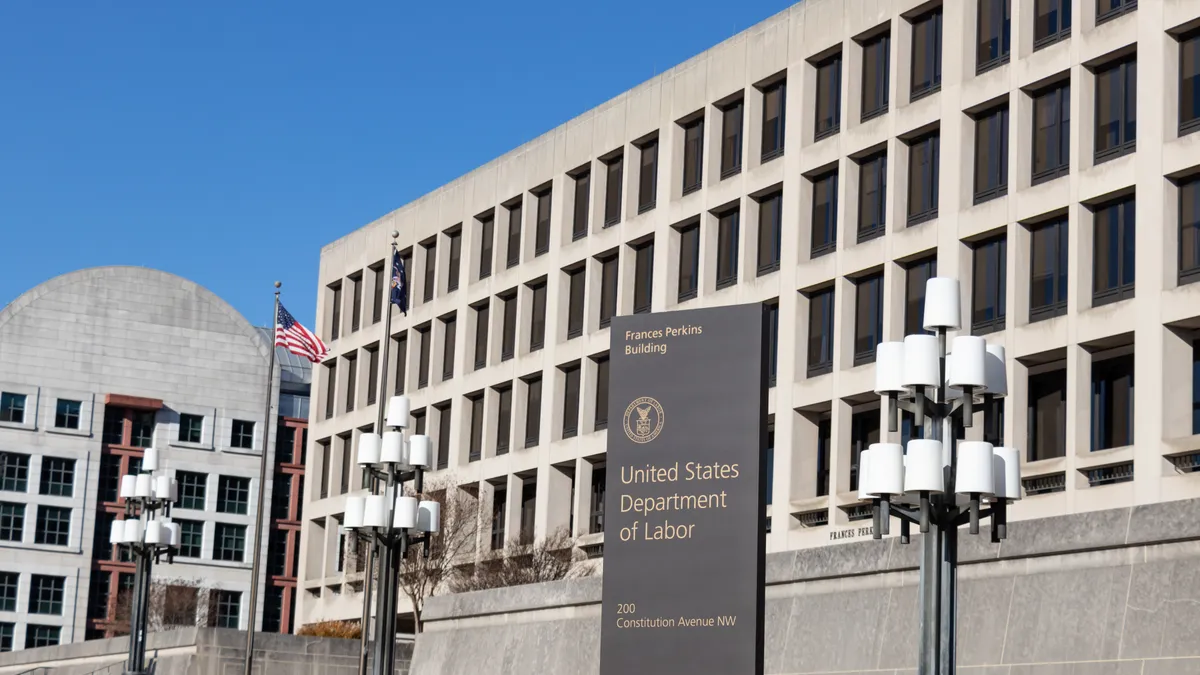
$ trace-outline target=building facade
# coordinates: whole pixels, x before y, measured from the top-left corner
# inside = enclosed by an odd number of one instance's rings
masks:
[[[265,561],[265,629],[288,630],[294,588],[303,468],[303,437],[308,415],[309,367],[284,352],[274,382],[280,418],[263,421],[263,411],[271,332],[255,328],[227,304],[203,288],[173,275],[143,268],[103,267],[68,273],[33,288],[0,311],[0,652],[128,633],[128,588],[132,587],[134,564],[108,543],[110,522],[123,517],[124,503],[117,494],[121,476],[139,471],[145,447],[160,449],[160,470],[179,481],[179,496],[171,515],[182,527],[182,546],[174,563],[154,566],[154,582],[165,591],[152,594],[151,624],[244,627],[249,619],[248,597],[257,491],[265,487],[273,511]],[[259,456],[278,427],[274,480],[259,486]]]
[[[871,442],[904,439],[908,426],[889,434],[873,391],[875,345],[921,330],[924,281],[934,275],[959,278],[965,331],[1007,348],[1009,389],[987,429],[982,411],[966,437],[1015,446],[1023,457],[1025,499],[1009,511],[1015,520],[1200,497],[1200,350],[1200,127],[1200,3],[1184,0],[806,0],[423,197],[324,247],[321,257],[317,325],[335,355],[316,369],[303,560],[300,622],[359,616],[361,575],[345,565],[338,531],[345,493],[361,489],[353,464],[354,438],[374,422],[377,379],[412,398],[413,427],[434,437],[438,472],[480,503],[481,549],[567,529],[587,552],[601,555],[610,319],[612,315],[760,302],[772,308],[769,551],[786,551],[868,536],[870,509],[857,499],[857,454]],[[390,231],[396,229],[407,266],[412,308],[381,335]],[[392,340],[390,368],[378,373],[380,340]]]

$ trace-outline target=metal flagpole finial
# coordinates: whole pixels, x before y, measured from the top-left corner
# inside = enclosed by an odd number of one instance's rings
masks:
[[[400,233],[396,230],[392,230],[391,235],[392,239],[394,244],[398,238],[399,234]]]
[[[275,281],[274,283],[274,287],[277,289],[280,289],[282,285],[283,284],[279,281]]]

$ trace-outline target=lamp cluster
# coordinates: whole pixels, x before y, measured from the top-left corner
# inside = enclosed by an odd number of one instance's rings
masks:
[[[980,517],[991,516],[993,541],[1006,538],[1006,505],[1021,498],[1020,460],[1016,449],[979,441],[956,440],[956,420],[964,428],[971,427],[976,403],[984,403],[985,417],[993,414],[992,400],[1008,396],[1004,347],[988,344],[982,337],[962,335],[953,338],[951,350],[946,349],[946,332],[961,328],[960,291],[957,279],[936,277],[927,281],[923,326],[934,334],[909,335],[901,342],[884,342],[877,346],[875,392],[887,401],[888,431],[897,431],[898,408],[911,412],[914,419],[913,439],[905,446],[895,443],[875,443],[860,454],[859,465],[859,498],[873,501],[875,539],[889,533],[890,516],[900,516],[905,540],[909,521],[919,523],[921,532],[928,532],[932,519],[940,526],[954,527],[969,521],[971,534],[978,534]],[[980,506],[985,500],[992,508],[984,512]],[[917,506],[919,511],[910,511],[905,506]],[[931,495],[939,504],[931,506]]]
[[[137,549],[144,549],[157,559],[159,554],[166,553],[170,563],[181,542],[181,526],[171,520],[170,510],[178,495],[178,486],[174,477],[163,475],[153,475],[158,469],[159,451],[154,447],[145,449],[140,472],[123,476],[120,483],[119,494],[125,504],[125,520],[113,520],[109,536],[109,544],[126,546]]]
[[[428,534],[437,532],[440,524],[440,504],[435,501],[427,501],[402,494],[396,487],[409,479],[414,481],[417,493],[421,493],[424,471],[430,467],[432,451],[431,439],[426,435],[412,435],[406,442],[404,432],[408,425],[410,405],[406,396],[394,396],[387,403],[386,426],[391,429],[382,434],[364,433],[359,436],[357,463],[373,476],[387,481],[387,488],[383,494],[370,494],[366,496],[351,496],[347,498],[343,525],[344,529],[386,534],[393,530],[422,532]],[[428,537],[423,538],[428,548]]]

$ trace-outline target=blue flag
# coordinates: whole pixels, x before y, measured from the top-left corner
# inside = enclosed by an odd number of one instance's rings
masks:
[[[390,302],[398,306],[403,314],[407,316],[408,303],[406,274],[403,263],[398,252],[394,252],[392,269],[391,290]]]

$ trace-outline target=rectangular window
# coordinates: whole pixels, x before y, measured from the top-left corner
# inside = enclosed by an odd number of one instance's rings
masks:
[[[1006,264],[1007,242],[1005,237],[1001,236],[977,244],[973,251],[973,287],[972,334],[981,335],[1004,329],[1006,319]]]
[[[442,379],[443,381],[451,379],[454,374],[455,351],[457,322],[455,314],[443,320],[443,332],[444,338]]]
[[[515,354],[515,344],[517,313],[517,295],[515,292],[500,298],[503,306],[502,329],[501,360],[505,361],[513,358]]]
[[[529,348],[531,352],[544,348],[545,334],[547,290],[546,281],[542,281],[530,287],[532,301]]]
[[[417,329],[419,344],[418,390],[428,385],[430,374],[431,326],[427,325]]]
[[[977,75],[1009,62],[1010,57],[1011,13],[1010,0],[979,0],[977,31],[978,38],[977,47]]]
[[[267,556],[267,574],[273,576],[287,576],[287,565],[288,539],[284,530],[277,530],[278,536],[271,536]]]
[[[974,195],[974,203],[979,204],[988,200],[1007,194],[1008,180],[1008,130],[1009,108],[1005,105],[977,116],[975,120]]]
[[[18,453],[0,451],[0,491],[25,492],[27,488],[29,465],[29,455]]]
[[[883,274],[876,274],[856,280],[856,298],[854,364],[859,365],[874,361],[876,347],[882,340],[883,322],[882,318],[883,308]]]
[[[247,514],[250,482],[250,478],[227,476],[221,475],[218,482],[218,497],[216,507],[217,512],[243,515]]]
[[[365,348],[367,355],[367,374],[368,378],[367,387],[367,405],[373,405],[377,402],[379,394],[378,390],[379,386],[379,350],[378,345],[373,345]]]
[[[536,195],[535,251],[535,256],[543,255],[549,251],[550,243],[550,233],[552,205],[552,190],[548,188]]]
[[[493,214],[489,214],[481,218],[479,227],[480,233],[480,246],[479,279],[484,279],[490,277],[492,272],[494,239],[494,229],[495,223]]]
[[[275,462],[280,463],[289,464],[294,463],[295,437],[298,429],[293,427],[288,427],[281,423],[277,425],[277,431],[275,453]]]
[[[178,508],[200,510],[205,510],[207,474],[187,471],[176,471],[175,476],[178,486],[177,500],[175,506]]]
[[[886,227],[886,191],[887,155],[885,151],[865,159],[860,164],[859,216],[858,221],[858,243],[883,235]]]
[[[394,351],[395,367],[394,395],[401,395],[405,393],[407,353],[408,348],[406,332],[395,339],[395,347]]]
[[[586,236],[588,231],[588,221],[590,206],[590,169],[574,175],[574,205],[572,225],[572,242]]]
[[[342,283],[339,281],[328,286],[331,302],[330,340],[337,340],[340,334],[340,330],[342,321],[341,311],[342,293]]]
[[[1180,73],[1179,96],[1180,101],[1179,120],[1179,135],[1184,135],[1200,129],[1200,31],[1180,40]]]
[[[264,609],[262,621],[262,631],[269,633],[280,633],[282,621],[284,587],[271,585],[265,589],[264,602]]]
[[[155,412],[136,410],[132,412],[130,446],[137,448],[144,448],[151,447],[153,443],[153,437],[155,418]]]
[[[331,419],[334,415],[336,404],[337,372],[336,357],[325,364],[325,381],[326,385],[325,400],[325,419]]]
[[[815,258],[836,250],[837,240],[838,175],[838,174],[836,170],[812,179],[813,198],[812,207],[811,257]]]
[[[117,502],[119,494],[119,485],[121,474],[121,456],[103,453],[101,457],[99,482],[98,489],[100,502],[105,503]]]
[[[607,429],[608,415],[609,367],[609,357],[605,355],[595,359],[597,368],[596,399],[594,426],[595,430]]]
[[[884,114],[889,110],[890,65],[890,35],[885,33],[863,43],[862,106],[862,122],[866,121]]]
[[[1128,12],[1136,10],[1138,4],[1137,0],[1097,0],[1097,24],[1110,20]]]
[[[840,96],[841,80],[842,54],[839,52],[816,65],[816,100],[815,141],[838,133],[840,129],[841,100]]]
[[[43,456],[41,469],[40,484],[40,494],[52,496],[67,497],[73,496],[73,487],[75,464],[75,460],[57,457]]]
[[[609,227],[618,224],[621,220],[621,211],[623,168],[623,156],[619,156],[607,162],[606,167],[605,208],[604,227]]]
[[[1091,381],[1092,394],[1091,399],[1091,450],[1095,451],[1133,445],[1134,438],[1134,354],[1121,356],[1093,362]]]
[[[1037,184],[1067,174],[1069,170],[1070,114],[1070,87],[1068,82],[1034,95],[1034,115],[1032,183]]]
[[[766,328],[768,335],[768,383],[770,387],[776,386],[778,365],[779,337],[779,306],[777,301],[766,304]]]
[[[1035,0],[1034,50],[1038,49],[1067,38],[1071,35],[1072,15],[1071,0]]]
[[[0,652],[9,652],[14,650],[14,643],[15,624],[11,622],[0,622]]]
[[[829,492],[829,486],[831,443],[831,419],[826,414],[817,423],[817,447],[816,496],[827,496]]]
[[[696,297],[698,293],[699,259],[699,224],[693,224],[679,229],[680,243],[679,274],[677,300],[681,302]]]
[[[923,327],[926,287],[927,281],[937,275],[937,262],[936,257],[931,257],[908,264],[906,270],[905,321],[905,335],[911,335],[928,332]]]
[[[1200,434],[1200,339],[1192,341],[1192,426],[1192,435]]]
[[[536,493],[536,479],[529,478],[524,480],[522,487],[520,510],[520,523],[519,542],[523,545],[531,544],[533,540],[535,521]]]
[[[653,274],[654,242],[650,241],[638,247],[635,251],[634,307],[634,314],[651,312],[653,289]]]
[[[59,546],[67,546],[69,542],[71,509],[40,505],[37,512],[37,520],[35,534],[35,543],[40,544]]]
[[[761,161],[765,163],[784,154],[785,146],[786,80],[772,85],[763,90],[763,111],[761,149]]]
[[[617,310],[618,255],[613,255],[601,261],[601,294],[599,310],[599,327],[606,328],[610,323]]]
[[[198,444],[202,442],[203,415],[180,414],[179,423],[179,431],[178,440],[181,442]]]
[[[496,487],[493,492],[491,515],[491,531],[490,546],[492,551],[503,550],[505,542],[505,523],[507,500],[507,491],[500,487]]]
[[[563,368],[564,380],[564,397],[562,437],[568,438],[578,435],[579,419],[580,387],[581,369],[579,363]]]
[[[1094,212],[1095,230],[1094,234],[1093,285],[1093,305],[1097,306],[1133,297],[1135,290],[1135,264],[1136,204],[1133,197],[1100,207]]]
[[[18,424],[23,424],[25,417],[26,395],[6,392],[0,392],[0,422],[6,422]]]
[[[586,275],[586,266],[581,266],[576,269],[568,272],[568,305],[567,338],[572,339],[582,335],[584,324],[584,311]]]
[[[1097,163],[1136,151],[1137,60],[1131,59],[1107,67],[1096,72],[1096,89],[1095,162]]]
[[[939,90],[941,86],[942,76],[942,34],[943,14],[942,7],[938,8],[913,20],[912,25],[913,42],[911,100],[916,100]]]
[[[443,405],[434,407],[438,413],[439,422],[438,435],[436,440],[437,456],[437,464],[436,468],[439,470],[448,468],[449,464],[450,450],[452,413],[449,401]]]
[[[57,626],[26,624],[26,631],[25,648],[29,649],[41,647],[58,645],[60,641],[61,628]]]
[[[482,456],[482,449],[484,413],[484,395],[480,393],[469,399],[470,403],[470,414],[469,461],[479,461]]]
[[[275,473],[273,477],[272,487],[271,512],[271,518],[277,520],[289,520],[292,474]]]
[[[11,541],[18,542],[22,541],[25,510],[25,505],[11,502],[0,502],[0,541]]]
[[[1067,285],[1068,259],[1068,221],[1063,219],[1040,225],[1031,232],[1030,295],[1030,322],[1065,314],[1068,306]]]
[[[423,302],[431,302],[435,294],[436,282],[436,268],[437,252],[436,241],[423,245],[424,253],[424,265],[423,298]]]
[[[782,193],[777,193],[759,201],[758,256],[758,276],[777,271],[780,267],[782,219]]]
[[[810,378],[831,372],[833,360],[834,316],[834,287],[809,294],[809,330],[807,354],[807,373]]]
[[[540,376],[527,380],[527,403],[525,433],[525,447],[529,448],[538,445],[540,437],[540,417],[542,398],[542,380]]]
[[[722,108],[722,132],[721,179],[727,178],[740,173],[742,166],[742,144],[744,101],[740,99]],[[685,134],[685,153],[687,150],[686,132]],[[688,184],[685,175],[685,189]]]
[[[851,450],[850,473],[850,487],[852,491],[858,489],[859,470],[861,453],[869,448],[870,444],[880,442],[880,412],[877,407],[860,412],[852,413],[851,424]]]
[[[351,332],[355,332],[361,327],[362,297],[362,289],[363,285],[362,273],[359,272],[349,276],[352,305],[351,326]]]
[[[704,121],[702,117],[684,125],[684,153],[683,176],[683,194],[685,195],[700,189],[702,185],[703,165],[703,129]]]
[[[1179,260],[1179,283],[1182,284],[1200,280],[1200,176],[1179,186],[1180,201]]]
[[[474,369],[479,370],[487,366],[489,325],[490,319],[490,308],[489,304],[483,304],[475,308],[476,329],[474,355]]]
[[[599,533],[604,531],[604,508],[606,493],[606,466],[593,467],[592,475],[589,523],[589,533]]]
[[[55,615],[62,615],[65,586],[65,577],[50,576],[37,574],[32,574],[31,579],[31,587],[28,610],[32,614]]]
[[[62,399],[57,399],[56,404],[55,427],[65,429],[79,429],[80,423],[81,402],[72,400]]]
[[[244,557],[246,527],[242,525],[236,525],[225,523],[215,523],[215,536],[213,556],[215,560],[242,562]]]
[[[497,390],[498,397],[497,410],[497,422],[496,455],[502,455],[508,452],[510,446],[512,407],[512,386],[507,386]]]
[[[910,143],[909,149],[908,223],[910,226],[936,218],[938,211],[940,147],[940,134],[933,134]]]
[[[738,258],[740,238],[740,209],[735,207],[718,215],[717,267],[716,288],[721,289],[736,284],[738,279]]]
[[[230,444],[232,448],[249,449],[253,449],[254,445],[254,429],[255,423],[251,421],[239,420],[234,419],[232,423]],[[352,397],[348,402],[348,411],[353,409]],[[351,362],[351,372],[353,372],[353,362]]]
[[[11,572],[0,572],[0,611],[16,612],[17,604],[18,584],[19,574]]]
[[[332,454],[331,441],[327,439],[317,442],[321,457],[320,474],[320,485],[319,498],[323,499],[329,496],[329,490],[330,474],[332,470]]]
[[[643,144],[640,148],[640,155],[641,161],[639,177],[639,191],[638,214],[643,213],[653,209],[656,204],[656,196],[658,153],[658,140],[654,139]]]
[[[508,207],[508,228],[506,242],[506,268],[511,268],[519,264],[521,250],[521,233],[523,213],[523,203],[519,200],[514,204]]]
[[[453,291],[458,289],[460,278],[462,236],[461,229],[457,229],[447,234],[448,239],[449,253],[447,276],[447,291]]]
[[[372,274],[373,285],[372,306],[372,323],[379,323],[383,317],[383,307],[385,288],[390,288],[390,274],[385,271],[384,261],[379,261],[369,268]]]
[[[203,522],[199,521],[176,519],[175,522],[180,525],[181,531],[181,542],[178,555],[182,557],[197,558],[201,558],[203,547]]]
[[[214,597],[213,627],[239,629],[241,592],[233,591],[219,590],[212,592]]]

